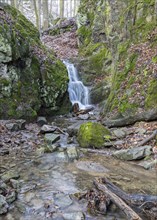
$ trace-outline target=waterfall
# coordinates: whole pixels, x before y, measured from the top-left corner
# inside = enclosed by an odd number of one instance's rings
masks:
[[[69,97],[72,104],[73,106],[76,103],[78,103],[79,107],[79,109],[85,109],[92,106],[89,103],[89,93],[88,89],[79,79],[77,71],[73,64],[70,63],[66,61],[63,61],[67,69],[69,77],[69,82],[68,87]]]

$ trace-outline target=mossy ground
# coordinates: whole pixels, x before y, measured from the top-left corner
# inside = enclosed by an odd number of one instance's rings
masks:
[[[156,87],[155,74],[157,67],[155,51],[157,47],[157,37],[156,21],[157,17],[155,11],[155,0],[144,0],[140,2],[137,2],[133,0],[119,1],[115,6],[115,3],[110,1],[96,1],[91,8],[91,0],[87,1],[83,0],[79,12],[81,18],[85,13],[83,6],[92,14],[91,20],[86,18],[86,22],[82,23],[82,24],[78,31],[80,42],[80,54],[88,58],[91,69],[106,79],[111,85],[111,91],[104,108],[104,112],[117,113],[122,113],[123,115],[132,114],[136,112],[156,107]],[[80,31],[88,29],[88,32],[84,32],[84,34]]]

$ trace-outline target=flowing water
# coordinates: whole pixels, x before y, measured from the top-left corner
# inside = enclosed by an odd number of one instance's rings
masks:
[[[1,162],[0,167],[6,167],[7,171],[16,172],[20,175],[19,182],[19,188],[17,201],[14,202],[11,209],[7,215],[0,216],[0,220],[52,220],[50,219],[59,220],[82,220],[81,213],[85,213],[85,220],[114,220],[112,219],[121,220],[128,220],[121,212],[116,209],[112,210],[106,215],[92,215],[87,212],[87,204],[85,200],[78,201],[74,195],[75,194],[82,193],[93,187],[92,182],[95,177],[103,177],[105,176],[122,188],[126,191],[139,193],[143,192],[155,194],[155,188],[156,176],[154,170],[145,170],[135,164],[127,163],[111,158],[108,153],[110,149],[106,149],[106,156],[104,155],[87,154],[78,160],[71,162],[63,158],[62,152],[57,152],[46,154],[40,154],[37,152],[19,156],[1,156],[0,159]]]
[[[83,82],[79,79],[78,75],[77,70],[74,65],[70,63],[67,61],[63,61],[67,69],[69,78],[69,83],[68,87],[69,97],[72,104],[73,106],[76,103],[78,103],[80,109],[85,109],[91,106],[90,103],[90,101],[88,87],[84,86]]]

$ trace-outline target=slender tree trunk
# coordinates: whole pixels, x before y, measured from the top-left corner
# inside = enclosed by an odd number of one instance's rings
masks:
[[[48,28],[49,24],[49,19],[48,6],[48,0],[43,0],[43,28],[44,30]]]
[[[155,9],[154,16],[155,14],[154,18],[155,16],[155,20],[157,23],[157,0],[155,0]]]
[[[42,24],[41,26],[42,22],[41,19],[42,19],[41,6],[41,0],[38,0],[38,9],[39,23],[39,32],[41,35],[41,30]]]
[[[64,0],[60,0],[60,6],[59,4],[60,10],[60,17],[63,18],[64,16]]]
[[[33,0],[34,12],[35,10],[36,24],[37,28],[40,29],[39,15],[38,10],[37,4],[37,0]]]
[[[72,11],[73,9],[72,5],[73,1],[74,0],[70,0],[70,17],[74,16],[73,15]]]

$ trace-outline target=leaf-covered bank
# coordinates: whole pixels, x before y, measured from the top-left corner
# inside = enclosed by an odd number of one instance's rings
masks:
[[[157,107],[156,90],[156,71],[157,67],[156,54],[157,50],[156,9],[156,2],[153,0],[143,0],[139,2],[134,0],[128,1],[115,1],[107,0],[103,1],[99,0],[95,1],[89,0],[83,0],[80,6],[77,19],[78,21],[78,31],[80,54],[84,56],[84,60],[80,68],[82,71],[89,72],[89,76],[85,78],[89,81],[94,78],[99,79],[103,82],[103,86],[100,84],[101,89],[107,83],[110,88],[110,92],[108,98],[103,99],[102,105],[105,113],[109,111],[112,116],[120,113],[121,116],[135,115],[133,114],[149,110]]]

